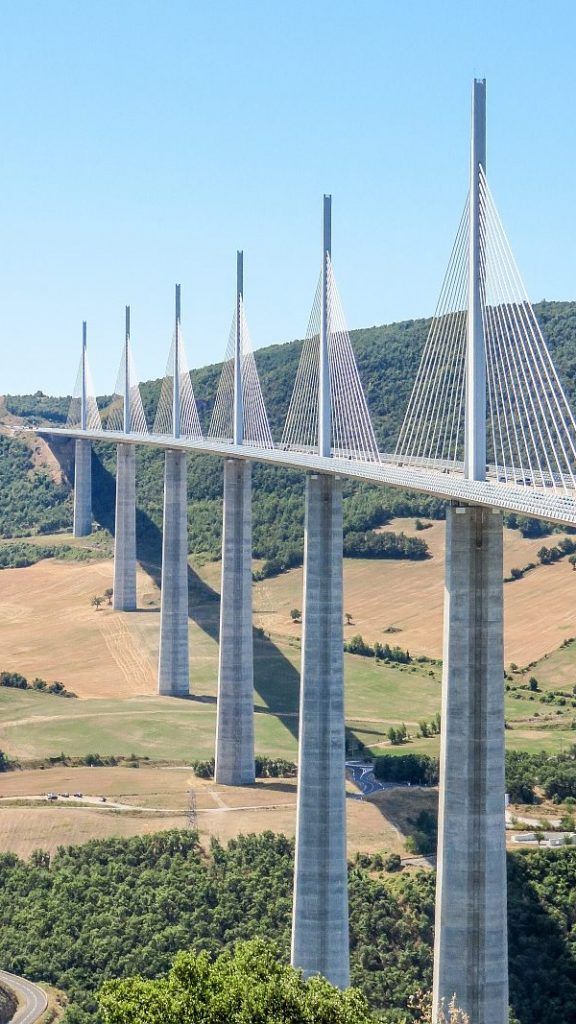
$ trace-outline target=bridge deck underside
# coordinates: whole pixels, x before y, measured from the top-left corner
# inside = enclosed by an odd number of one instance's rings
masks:
[[[175,439],[165,435],[143,434],[127,434],[117,431],[42,427],[35,431],[42,436],[82,438],[96,442],[132,444],[204,454],[225,458],[231,457],[282,466],[305,472],[318,472],[336,475],[379,485],[411,490],[458,502],[496,508],[526,516],[549,520],[563,525],[576,526],[576,493],[537,487],[530,483],[522,485],[490,478],[482,482],[467,480],[458,469],[448,468],[445,463],[422,465],[401,465],[396,458],[381,455],[380,461],[361,461],[344,456],[323,457],[311,452],[301,452],[280,447],[266,448],[190,437]]]

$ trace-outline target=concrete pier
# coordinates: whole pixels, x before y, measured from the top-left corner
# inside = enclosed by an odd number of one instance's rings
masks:
[[[505,1024],[508,1020],[508,983],[505,830],[504,723],[502,512],[489,509],[451,506],[447,511],[445,609],[439,831],[436,909],[434,982],[434,1014],[443,1000],[448,1004],[453,995],[474,1024]]]
[[[183,451],[166,450],[165,458],[164,505],[162,558],[160,641],[158,679],[158,691],[160,695],[187,696],[189,692],[188,602],[187,523],[187,472],[186,455]]]
[[[219,665],[215,766],[215,782],[227,785],[243,785],[253,783],[255,778],[254,755],[254,702],[252,604],[252,548],[251,467],[249,463],[228,458],[224,463],[224,497]]]
[[[75,443],[74,501],[73,536],[78,537],[90,535],[92,531],[92,485],[91,462],[91,442],[87,440],[77,439]]]
[[[343,681],[343,608],[342,585],[343,533],[341,480],[325,475],[312,475],[307,478],[306,503],[303,625],[296,852],[292,941],[292,964],[303,970],[307,977],[317,972],[342,989],[349,985],[348,895],[346,847],[344,686]]]
[[[136,587],[136,539],[135,446],[126,444],[118,444],[117,451],[114,563],[113,602],[114,609],[132,611],[137,608]]]

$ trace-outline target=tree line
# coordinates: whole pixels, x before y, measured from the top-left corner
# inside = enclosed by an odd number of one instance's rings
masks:
[[[232,950],[238,942],[257,939],[277,944],[279,963],[288,963],[293,879],[293,841],[271,833],[240,837],[224,845],[213,839],[207,854],[192,831],[171,831],[129,839],[94,840],[82,846],[61,847],[53,856],[39,849],[26,863],[13,854],[0,855],[0,955],[4,968],[63,988],[72,1000],[65,1016],[66,1024],[103,1024],[96,994],[106,980],[139,976],[149,981],[166,974],[180,950],[206,955],[211,965],[224,950]],[[433,872],[401,872],[372,858],[365,868],[360,858],[349,866],[349,885],[352,982],[384,1024],[413,1024],[420,1020],[413,1001],[431,988],[435,880]],[[509,908],[511,1003],[519,1024],[566,1024],[576,1003],[576,955],[572,941],[575,923],[576,848],[524,852],[509,857]]]

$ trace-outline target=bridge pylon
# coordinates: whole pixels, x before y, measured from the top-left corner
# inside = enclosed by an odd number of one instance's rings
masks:
[[[136,450],[134,445],[120,442],[117,447],[114,558],[113,605],[116,610],[134,611],[137,606],[136,579]],[[145,435],[148,431],[138,384],[135,378],[130,345],[130,306],[125,307],[125,341],[113,405],[106,423],[106,429],[121,430],[126,435],[137,433]]]
[[[88,536],[92,531],[92,483],[91,464],[92,446],[89,440],[77,437],[75,445],[74,508],[73,535],[77,537]],[[87,355],[87,325],[85,320],[82,325],[82,346],[79,370],[66,425],[77,427],[84,431],[88,429],[101,430],[101,422],[92,384]]]
[[[225,785],[246,785],[255,782],[253,635],[252,606],[252,490],[250,461],[228,457],[224,462],[224,491],[217,715],[215,751],[215,781]],[[236,299],[233,326],[233,365],[224,368],[233,386],[231,407],[233,443],[241,447],[244,440],[246,401],[250,396],[244,378],[246,363],[242,355],[247,349],[245,337],[243,253],[237,252]]]
[[[500,510],[453,504],[447,509],[442,716],[433,1007],[435,1020],[443,1002],[447,1006],[453,996],[475,1024],[506,1024],[508,1017],[507,903],[506,899],[503,617],[503,518]],[[485,207],[480,196],[485,173],[485,81],[474,81],[473,91],[469,215],[469,253],[465,393],[464,473],[467,479],[484,481],[486,473],[486,371],[484,325],[486,318],[486,264],[483,254],[483,241],[486,237]]]
[[[337,476],[311,473],[306,480],[302,657],[301,669],[296,844],[291,962],[307,976],[320,974],[342,989],[349,985],[348,885],[346,848],[345,735],[343,651],[343,537],[342,482]],[[332,455],[333,415],[330,356],[332,330],[330,293],[331,251],[331,196],[324,196],[319,338],[316,376],[318,409],[317,440],[320,455]]]
[[[183,697],[189,695],[188,581],[187,490],[187,464],[185,451],[167,448],[165,453],[164,496],[161,589],[160,640],[158,670],[158,695]],[[175,300],[175,333],[166,377],[164,381],[154,427],[154,433],[171,432],[174,439],[180,438],[187,428],[200,437],[199,420],[189,375],[186,365],[181,335],[180,285],[176,285]]]

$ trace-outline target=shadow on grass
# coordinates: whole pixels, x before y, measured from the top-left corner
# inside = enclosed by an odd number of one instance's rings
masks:
[[[283,723],[296,739],[298,734],[299,671],[272,641],[262,636],[258,630],[254,629],[254,679],[255,689],[262,701],[264,710],[280,716],[294,713],[294,717],[282,718]],[[193,569],[188,567],[189,616],[205,633],[218,643],[219,637],[220,595],[201,579]],[[93,497],[93,510],[95,519],[112,534],[114,533],[115,485],[114,475],[104,466],[97,453],[93,452],[92,465]],[[159,587],[161,582],[162,532],[142,509],[137,508],[137,536],[138,560]],[[205,702],[214,702],[214,698],[191,698]]]

